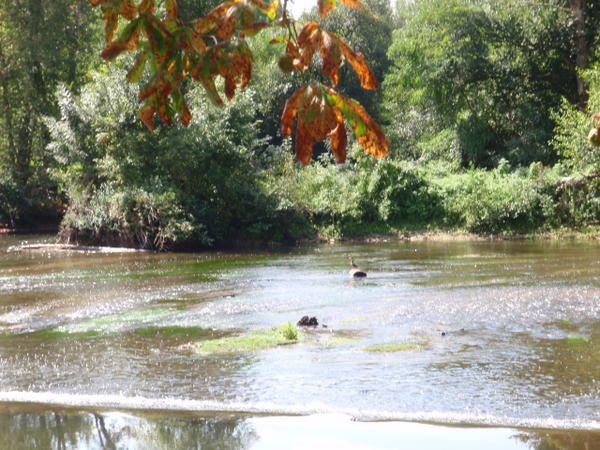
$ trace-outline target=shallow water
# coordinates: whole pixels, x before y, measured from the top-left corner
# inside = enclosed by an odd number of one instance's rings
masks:
[[[571,430],[600,430],[600,247],[599,243],[511,242],[434,242],[320,246],[268,253],[150,254],[84,254],[5,251],[23,239],[0,236],[0,402],[29,402],[90,408],[110,408],[199,413],[300,414],[343,414],[361,420],[394,420]],[[307,331],[302,343],[255,352],[205,356],[191,350],[191,343],[297,321],[303,315],[315,316],[328,327]],[[386,354],[364,351],[369,345],[404,342],[418,344],[404,351]],[[353,281],[347,276],[349,253],[370,273],[364,281]],[[39,242],[49,238],[33,237],[28,240]]]

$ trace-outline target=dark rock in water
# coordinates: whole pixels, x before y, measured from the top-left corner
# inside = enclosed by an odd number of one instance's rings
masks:
[[[441,336],[443,337],[446,336],[446,332],[441,332]]]
[[[316,317],[303,316],[297,323],[298,326],[318,326],[318,322]]]

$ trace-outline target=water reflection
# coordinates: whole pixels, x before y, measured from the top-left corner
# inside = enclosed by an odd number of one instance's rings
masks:
[[[143,416],[112,412],[108,413],[63,411],[43,412],[26,412],[15,410],[0,413],[0,448],[16,450],[45,449],[127,449],[248,449],[258,438],[252,427],[245,419],[228,416],[203,417]]]
[[[265,449],[295,449],[318,448],[371,449],[472,450],[587,450],[600,448],[600,431],[516,430],[496,428],[462,428],[400,422],[354,422],[343,416],[275,417],[245,417],[229,415],[198,416],[192,415],[169,415],[114,412],[61,410],[49,411],[37,410],[31,405],[26,406],[4,405],[0,414],[0,448],[14,450],[45,449],[146,449],[188,450],[193,449],[238,450],[250,448]]]
[[[553,431],[539,431],[535,432],[523,432],[516,435],[516,439],[528,445],[526,446],[532,450],[591,450],[600,448],[600,433],[596,432],[587,432],[583,431],[579,432]]]

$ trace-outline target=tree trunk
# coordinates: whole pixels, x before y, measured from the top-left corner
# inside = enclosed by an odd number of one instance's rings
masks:
[[[571,12],[574,18],[575,36],[576,67],[578,71],[576,75],[577,85],[578,103],[580,107],[584,107],[587,100],[587,94],[585,84],[579,71],[588,68],[589,64],[589,42],[587,34],[586,21],[586,0],[569,0]]]
[[[0,84],[2,91],[2,101],[4,121],[4,126],[9,148],[9,154],[14,151],[14,132],[13,125],[12,110],[9,98],[9,92],[7,66],[3,52],[1,42],[0,45]]]

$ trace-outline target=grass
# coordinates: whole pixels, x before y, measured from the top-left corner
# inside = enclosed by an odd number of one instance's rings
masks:
[[[299,336],[297,328],[289,322],[280,327],[281,334],[282,334],[286,341],[297,341]]]
[[[275,347],[281,345],[294,344],[300,341],[300,335],[296,327],[290,323],[286,323],[269,329],[255,331],[237,336],[226,337],[199,342],[196,347],[197,352],[202,354],[246,352],[256,351]]]
[[[425,345],[421,343],[405,342],[388,342],[390,343],[373,344],[365,347],[361,350],[368,352],[375,353],[389,353],[416,350],[421,350],[425,348]]]

